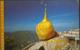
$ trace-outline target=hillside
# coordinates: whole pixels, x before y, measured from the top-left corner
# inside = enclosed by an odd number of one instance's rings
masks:
[[[38,41],[37,37],[34,31],[16,31],[16,32],[12,32],[13,33],[5,32],[5,50],[20,50],[26,46],[29,45],[29,44]],[[11,45],[11,44],[13,44]],[[12,45],[14,45],[12,46]]]

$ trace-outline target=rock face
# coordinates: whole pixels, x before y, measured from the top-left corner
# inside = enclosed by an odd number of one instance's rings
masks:
[[[55,37],[55,31],[52,25],[47,18],[46,9],[46,7],[44,13],[44,18],[43,19],[36,27],[36,32],[39,39],[40,40],[46,40],[52,38],[54,35]]]
[[[34,43],[36,44],[31,47],[27,49],[24,50],[60,50],[64,49],[62,50],[67,50],[68,44],[68,40],[65,38],[59,37],[58,37],[45,41],[40,41],[36,43]]]

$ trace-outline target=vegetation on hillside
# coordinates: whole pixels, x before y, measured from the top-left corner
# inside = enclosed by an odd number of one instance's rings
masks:
[[[8,33],[10,32],[5,32],[5,50],[22,50],[22,48],[23,48],[30,44],[31,43],[38,41],[38,40],[34,31],[15,31],[17,32]]]

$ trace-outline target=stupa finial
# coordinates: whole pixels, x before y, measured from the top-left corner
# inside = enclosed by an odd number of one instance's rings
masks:
[[[47,15],[46,8],[47,4],[45,4],[44,7],[45,7],[44,10],[44,16],[43,21],[46,21],[47,19]]]
[[[44,19],[48,18],[47,17],[46,9],[45,7],[44,14]]]

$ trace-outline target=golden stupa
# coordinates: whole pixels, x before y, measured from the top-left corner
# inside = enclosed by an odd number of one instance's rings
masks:
[[[36,32],[39,39],[40,40],[47,40],[55,36],[55,31],[51,23],[48,19],[47,16],[46,9],[45,7],[44,13],[44,17],[42,21],[36,26]]]

